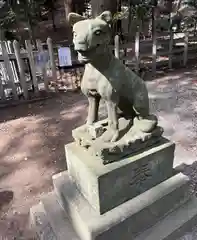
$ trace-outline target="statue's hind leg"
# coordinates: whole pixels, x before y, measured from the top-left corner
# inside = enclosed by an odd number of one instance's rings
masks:
[[[150,115],[149,113],[149,109],[147,108],[139,108],[133,107],[136,114],[136,118],[135,116],[133,123],[134,127],[135,127],[142,131],[143,132],[147,132],[145,133],[152,132],[154,130],[158,123],[158,120],[156,116],[154,115]]]

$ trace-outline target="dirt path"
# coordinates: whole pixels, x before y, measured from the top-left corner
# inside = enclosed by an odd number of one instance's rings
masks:
[[[40,197],[45,193],[51,190],[51,178],[53,174],[61,171],[66,168],[66,163],[64,153],[64,144],[72,141],[71,130],[84,122],[86,115],[86,101],[82,95],[65,93],[58,98],[32,104],[9,108],[1,110],[0,123],[0,132],[1,136],[0,141],[0,220],[0,239],[6,240],[13,239],[31,239],[30,233],[25,231],[28,218],[28,212],[30,207],[39,201]]]
[[[0,141],[0,239],[6,240],[19,239],[31,240],[31,234],[27,229],[28,212],[30,207],[38,202],[42,195],[52,190],[52,183],[51,179],[52,175],[66,169],[66,163],[64,153],[64,144],[72,141],[71,130],[85,122],[87,99],[81,94],[77,93],[64,93],[57,98],[49,99],[44,101],[26,105],[4,109],[0,109],[0,132],[1,136]],[[160,125],[164,127],[166,136],[177,143],[175,159],[176,165],[184,162],[190,164],[196,160],[197,136],[196,132],[197,124],[197,79],[196,77],[197,71],[195,69],[169,73],[166,77],[161,77],[152,82],[147,83],[150,94],[151,106],[152,111],[159,116]],[[186,174],[191,176],[195,184],[196,182],[197,163],[192,166],[194,167],[190,167]]]
[[[176,166],[184,162],[191,164],[197,160],[197,68],[191,69],[184,69],[179,71],[175,71],[157,79],[151,82],[147,83],[148,87],[151,106],[151,111],[155,113],[158,116],[160,125],[164,128],[165,132],[164,133],[165,136],[176,143],[175,166]]]

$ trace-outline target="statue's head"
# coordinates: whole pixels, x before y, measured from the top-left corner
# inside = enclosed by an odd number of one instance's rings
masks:
[[[74,47],[78,54],[79,61],[84,62],[92,62],[90,61],[94,59],[99,57],[98,56],[103,54],[110,42],[111,34],[111,28],[112,16],[110,12],[109,11],[105,11],[99,16],[93,19],[87,19],[80,15],[75,13],[70,13],[68,16],[69,23],[73,26],[73,39]]]

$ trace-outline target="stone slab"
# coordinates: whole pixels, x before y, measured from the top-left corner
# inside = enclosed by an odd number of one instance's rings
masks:
[[[134,239],[135,240],[175,240],[179,239],[194,228],[196,226],[197,222],[197,199],[194,195],[192,198],[177,211],[174,211],[151,228],[147,230]],[[183,238],[183,239],[188,240],[195,240],[193,239],[187,238]]]
[[[63,172],[53,177],[54,189],[58,196],[60,203],[68,214],[75,230],[81,240],[107,240],[111,239],[116,240],[131,240],[142,232],[155,224],[165,216],[182,205],[190,199],[189,188],[189,179],[182,174],[178,174],[133,199],[128,201],[125,203],[102,215],[98,215],[77,189],[71,178],[69,176],[67,172]]]
[[[172,176],[175,145],[162,137],[162,140],[155,146],[135,155],[126,157],[120,161],[112,163],[108,165],[104,165],[96,158],[90,156],[83,148],[79,147],[76,143],[72,143],[65,146],[68,171],[73,180],[76,184],[79,190],[85,197],[98,214],[102,214],[127,201],[128,200],[133,198]]]
[[[187,234],[188,235],[196,225],[197,219],[197,201],[196,197],[192,197],[189,201],[185,203],[182,207],[177,209],[164,218],[151,228],[136,237],[134,240],[175,240],[179,239]],[[50,204],[47,206],[40,204],[36,205],[31,208],[31,219],[34,219],[32,223],[35,229],[35,216],[41,218],[43,222],[48,223],[47,225],[51,227],[47,229],[42,227],[41,226],[42,231],[37,232],[37,237],[35,236],[34,240],[51,240],[50,236],[47,235],[48,230],[52,228],[50,224],[49,219],[54,219],[54,213],[57,220],[56,224],[57,234],[54,230],[53,232],[55,239],[51,238],[54,240],[81,240],[73,230],[72,224],[68,221],[64,221],[61,216],[63,214],[57,213],[53,211],[55,202],[50,200]],[[47,195],[47,199],[51,199],[51,195]],[[62,232],[65,233],[66,231],[66,236],[63,236]],[[45,213],[45,208],[47,212],[47,216]],[[46,233],[43,238],[43,232]],[[186,237],[182,239],[187,239]],[[61,225],[59,228],[59,224]],[[61,227],[64,226],[64,228]],[[37,226],[36,224],[37,231]]]
[[[42,202],[40,202],[40,203],[34,206],[30,209],[30,217],[29,215],[30,228],[33,232],[35,234],[34,239],[37,240],[57,240],[57,238],[55,233],[53,230],[49,220],[45,211],[44,206]]]
[[[63,208],[58,203],[56,194],[53,192],[48,194],[47,194],[38,205],[33,206],[30,210],[30,216],[31,226],[34,231],[36,235],[36,240],[80,240],[79,238],[73,229],[73,228]]]
[[[141,131],[134,125],[132,120],[127,120],[123,118],[119,118],[119,122],[120,138],[115,142],[109,142],[104,140],[108,138],[109,131],[108,133],[107,128],[107,119],[103,120],[96,123],[92,126],[87,127],[86,125],[81,126],[76,129],[72,131],[72,135],[78,145],[84,147],[85,150],[94,157],[97,155],[104,165],[121,159],[129,154],[132,154],[144,149],[153,145],[159,141],[163,133],[163,128],[157,127],[151,132],[146,133]]]

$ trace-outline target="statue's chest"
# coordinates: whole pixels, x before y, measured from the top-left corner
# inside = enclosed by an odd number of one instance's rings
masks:
[[[103,74],[99,72],[96,68],[90,67],[86,67],[83,78],[82,83],[83,86],[88,89],[98,89],[98,88],[101,83],[101,82],[105,81],[106,82],[107,80]]]

